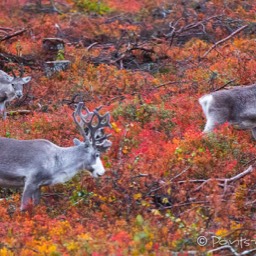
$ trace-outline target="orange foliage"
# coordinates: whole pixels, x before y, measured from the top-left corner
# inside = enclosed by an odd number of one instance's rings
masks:
[[[42,204],[24,213],[19,211],[20,193],[16,190],[0,189],[0,255],[168,255],[173,252],[182,252],[194,251],[204,253],[212,248],[212,243],[200,247],[196,239],[202,234],[209,240],[212,234],[232,241],[240,237],[253,239],[254,226],[256,170],[235,181],[226,181],[239,174],[255,162],[255,143],[247,131],[239,131],[225,123],[207,136],[201,133],[205,122],[198,100],[202,94],[216,90],[232,80],[235,85],[255,83],[256,45],[254,37],[255,1],[160,1],[124,1],[108,0],[94,2],[106,4],[110,9],[104,14],[95,11],[83,13],[78,10],[76,1],[66,0],[55,1],[58,8],[69,9],[61,14],[45,12],[34,9],[33,1],[18,0],[0,2],[0,27],[11,27],[13,32],[23,27],[28,28],[25,33],[0,43],[1,54],[12,54],[28,60],[25,69],[33,78],[30,85],[25,88],[26,99],[12,103],[7,107],[8,111],[28,109],[32,112],[26,115],[11,113],[5,121],[0,120],[0,136],[21,139],[47,139],[61,146],[71,146],[73,138],[80,137],[71,116],[75,103],[80,99],[91,109],[104,104],[104,111],[110,111],[112,127],[112,148],[101,157],[108,172],[100,180],[94,180],[85,173],[81,173],[65,184],[43,188]],[[42,64],[49,56],[42,48],[42,40],[46,37],[63,37],[66,43],[64,57],[72,62],[70,69],[55,74],[49,78],[44,75]],[[249,24],[248,28],[214,48],[206,57],[201,57],[216,43],[230,34],[242,24]],[[0,58],[1,69],[9,70],[14,64]],[[42,1],[43,5],[49,7],[50,1]],[[29,62],[30,58],[37,61],[37,65]],[[236,251],[242,251],[241,247],[234,245]],[[0,29],[0,38],[6,34]],[[61,30],[56,29],[57,23]],[[223,251],[219,255],[226,255]]]

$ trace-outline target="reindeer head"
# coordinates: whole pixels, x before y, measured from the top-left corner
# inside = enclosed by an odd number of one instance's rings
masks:
[[[27,83],[31,80],[31,78],[30,76],[26,77],[22,77],[24,73],[24,69],[22,68],[20,71],[20,75],[17,77],[13,71],[12,69],[12,71],[13,77],[10,77],[10,82],[15,92],[15,96],[19,98],[21,98],[23,95],[23,85]]]
[[[98,111],[102,108],[102,106],[98,107],[92,112],[86,107],[85,107],[83,102],[78,102],[76,109],[73,113],[73,118],[79,129],[82,136],[83,136],[84,140],[83,142],[79,141],[78,139],[74,139],[74,143],[76,146],[83,147],[84,152],[86,152],[86,159],[84,168],[88,170],[92,175],[94,177],[102,176],[106,172],[100,159],[101,154],[107,150],[112,144],[108,139],[109,135],[104,134],[104,127],[111,127],[110,122],[110,115],[108,112],[101,116]],[[87,113],[82,114],[83,107]]]

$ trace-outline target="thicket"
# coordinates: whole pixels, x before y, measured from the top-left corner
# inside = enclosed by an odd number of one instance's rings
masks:
[[[255,247],[255,164],[256,154],[255,143],[248,131],[239,131],[225,124],[208,136],[202,134],[205,119],[198,102],[201,95],[223,88],[252,84],[256,81],[255,0],[237,1],[202,0],[196,1],[122,1],[110,0],[94,1],[70,0],[54,1],[54,6],[48,1],[11,0],[0,2],[0,68],[7,72],[23,63],[26,73],[32,76],[31,84],[25,87],[24,97],[8,106],[9,116],[5,121],[0,120],[0,136],[21,139],[45,138],[61,146],[72,146],[73,138],[80,136],[72,120],[72,113],[77,102],[83,100],[90,109],[101,105],[112,114],[112,147],[102,158],[108,173],[97,181],[83,172],[67,183],[44,188],[41,204],[27,212],[19,212],[20,192],[1,188],[0,217],[0,255],[177,255],[199,254],[218,255],[243,255],[250,255]],[[47,78],[44,73],[44,62],[54,55],[42,49],[42,39],[52,37],[62,38],[65,43],[65,51],[56,56],[70,60],[72,66]],[[209,242],[204,246],[199,246],[197,238],[204,235]],[[219,242],[213,245],[212,237],[218,237]],[[31,110],[28,114],[19,110]]]

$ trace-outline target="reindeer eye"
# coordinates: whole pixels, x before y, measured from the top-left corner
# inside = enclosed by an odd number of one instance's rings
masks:
[[[100,153],[98,151],[95,155],[96,158],[100,157]]]

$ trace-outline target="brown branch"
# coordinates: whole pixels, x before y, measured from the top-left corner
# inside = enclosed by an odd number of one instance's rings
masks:
[[[29,110],[17,110],[15,111],[11,111],[7,112],[7,115],[11,116],[16,115],[20,115],[29,114],[32,112]]]
[[[222,181],[227,181],[229,183],[236,181],[242,178],[253,171],[253,167],[251,166],[249,166],[246,170],[241,173],[240,173],[235,176],[228,179],[222,179]]]
[[[5,31],[0,29],[0,33],[6,35],[8,35],[8,32]]]
[[[190,166],[189,166],[182,171],[167,182],[161,186],[156,188],[157,189],[153,189],[148,192],[147,195],[151,195],[150,194],[159,190],[167,186],[168,185],[170,185],[172,181],[180,176],[184,173],[188,171],[190,168]]]
[[[0,25],[0,30],[7,31],[12,31],[14,29],[10,28],[2,27]]]
[[[165,83],[164,83],[149,89],[149,90],[153,90],[157,89],[161,87],[164,87],[168,85],[177,84],[187,83],[191,81],[169,81]]]
[[[6,63],[12,62],[20,64],[22,63],[23,64],[26,66],[28,66],[32,69],[34,69],[39,66],[41,66],[43,65],[42,61],[31,57],[22,57],[15,55],[7,53],[0,53],[0,61],[8,62]]]
[[[119,100],[119,102],[124,100],[126,97],[123,95],[119,95],[121,96],[117,96],[109,100],[105,105],[109,106],[110,105],[117,100]]]
[[[86,48],[87,50],[88,51],[96,45],[100,43],[97,42],[95,42],[91,44]]]
[[[228,85],[231,83],[232,83],[237,79],[232,79],[234,80],[230,80],[230,81],[226,83],[222,86],[214,90],[215,91],[217,91],[223,89]]]
[[[224,187],[224,190],[225,192],[228,184],[234,182],[242,178],[253,171],[254,170],[252,166],[249,166],[246,170],[241,173],[238,174],[230,178],[218,179],[210,179],[202,181],[203,183],[195,189],[193,190],[194,192],[199,190],[207,183],[211,181],[217,180],[215,181],[223,182],[223,184],[221,183],[217,184],[221,187]]]
[[[211,202],[207,201],[193,201],[184,203],[176,204],[169,206],[164,206],[158,209],[161,210],[171,209],[175,207],[179,208],[181,207],[190,205],[195,204],[208,204]]]
[[[202,59],[206,57],[209,53],[219,45],[223,43],[231,38],[240,32],[244,29],[248,27],[248,25],[245,25],[236,30],[235,31],[225,38],[217,42],[208,50],[207,50],[201,58]]]
[[[14,33],[10,35],[8,35],[4,37],[1,39],[0,38],[0,42],[7,40],[14,37],[22,34],[26,31],[28,30],[25,28],[23,29],[22,29],[18,31],[17,31]]]
[[[231,251],[233,255],[238,256],[247,255],[251,255],[251,253],[256,251],[256,248],[250,249],[252,250],[247,250],[240,253],[239,253],[232,247],[230,246],[232,245],[223,245],[225,246],[221,246],[213,249],[206,252],[208,254],[206,255],[211,254],[211,255],[215,252],[225,250],[229,250]]]

